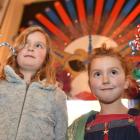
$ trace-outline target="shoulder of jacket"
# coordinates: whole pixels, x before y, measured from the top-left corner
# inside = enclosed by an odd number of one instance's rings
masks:
[[[68,128],[67,135],[67,139],[73,140],[77,140],[80,139],[81,140],[81,136],[83,140],[84,135],[83,131],[84,133],[84,127],[85,129],[86,122],[89,116],[98,113],[95,111],[91,111],[81,116],[74,121]],[[79,133],[81,133],[80,136],[79,138]]]
[[[66,100],[67,99],[67,95],[66,94],[61,88],[57,87],[56,87],[54,91],[54,96],[57,96],[55,97],[63,100],[65,99]]]
[[[98,112],[93,110],[89,112],[85,114],[84,114],[79,117],[72,123],[70,127],[73,125],[75,125],[83,122],[84,124],[86,122],[89,116],[97,113]]]

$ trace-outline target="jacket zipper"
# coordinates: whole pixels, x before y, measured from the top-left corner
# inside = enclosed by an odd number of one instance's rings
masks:
[[[27,93],[29,86],[30,85],[26,84],[26,89],[24,98],[22,107],[20,115],[17,129],[16,134],[15,140],[17,139],[18,132],[20,124],[23,111],[26,99]]]

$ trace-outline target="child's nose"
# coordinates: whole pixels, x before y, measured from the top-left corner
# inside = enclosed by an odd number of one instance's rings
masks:
[[[104,75],[103,78],[103,82],[104,84],[109,83],[109,77],[106,75]]]
[[[27,51],[34,51],[34,46],[33,45],[29,45],[27,49],[29,50]]]

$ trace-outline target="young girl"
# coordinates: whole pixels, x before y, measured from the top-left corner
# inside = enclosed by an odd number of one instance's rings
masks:
[[[66,99],[65,94],[56,85],[54,68],[53,67],[53,55],[51,49],[50,39],[46,33],[42,28],[37,26],[33,27],[30,27],[24,30],[17,38],[14,45],[17,54],[15,57],[14,55],[9,58],[6,65],[4,67],[0,82],[0,139],[3,140],[65,140],[65,137],[67,125],[67,120]]]
[[[134,109],[129,109],[124,106],[121,101],[121,97],[127,92],[128,94],[131,84],[131,70],[129,64],[123,56],[112,48],[107,48],[105,44],[100,48],[95,49],[89,60],[88,70],[89,80],[89,85],[92,92],[97,98],[100,104],[101,108],[100,112],[92,111],[84,115],[79,118],[69,127],[68,132],[68,139],[71,140],[131,140],[135,139],[136,140],[140,140],[140,114],[138,110]]]

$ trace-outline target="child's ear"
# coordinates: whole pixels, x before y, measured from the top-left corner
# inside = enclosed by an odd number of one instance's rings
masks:
[[[126,79],[126,81],[124,87],[124,89],[128,89],[130,84],[130,80],[128,76]]]

